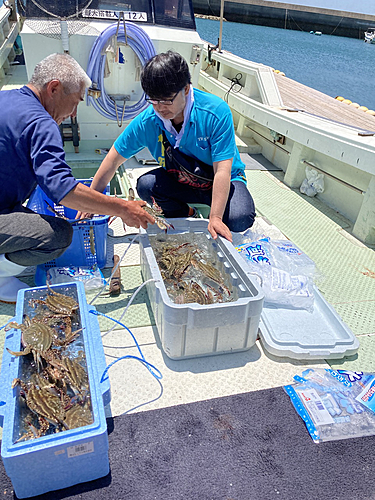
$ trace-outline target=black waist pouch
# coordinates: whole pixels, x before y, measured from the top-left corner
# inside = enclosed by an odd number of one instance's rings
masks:
[[[207,190],[212,189],[214,173],[213,171],[213,167],[199,160],[182,153],[178,148],[173,148],[166,137],[164,130],[163,133],[163,142],[165,157],[165,167],[169,175],[173,176],[179,183],[184,184],[190,187],[203,190]]]

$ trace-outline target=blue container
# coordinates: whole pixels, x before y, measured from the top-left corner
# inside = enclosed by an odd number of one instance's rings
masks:
[[[35,281],[38,286],[45,284],[46,282],[45,274],[48,269],[53,267],[80,266],[91,266],[98,265],[99,268],[104,268],[106,261],[106,248],[109,216],[98,216],[86,221],[79,221],[75,219],[77,211],[63,206],[54,204],[47,196],[39,185],[30,197],[27,206],[36,213],[54,216],[53,212],[49,210],[47,203],[57,212],[69,219],[73,228],[73,239],[71,244],[65,252],[59,257],[37,267]],[[90,187],[92,179],[82,179],[80,182]],[[109,195],[109,186],[106,187],[105,194]]]
[[[67,293],[75,298],[79,304],[80,321],[82,328],[81,339],[84,347],[90,388],[93,420],[92,424],[82,427],[48,435],[32,440],[15,443],[19,435],[19,390],[11,388],[12,380],[21,375],[21,358],[12,356],[7,352],[6,347],[12,350],[21,350],[21,331],[15,329],[9,330],[6,335],[0,378],[0,413],[2,417],[3,435],[1,446],[1,454],[6,472],[10,478],[18,498],[25,498],[45,493],[102,477],[109,473],[108,440],[103,399],[107,404],[110,399],[109,379],[100,382],[105,366],[105,358],[97,318],[89,312],[83,284],[79,283],[56,285],[51,288],[60,293]],[[15,321],[22,323],[24,314],[29,311],[28,303],[31,298],[39,298],[47,293],[47,287],[41,287],[22,290],[18,293]]]

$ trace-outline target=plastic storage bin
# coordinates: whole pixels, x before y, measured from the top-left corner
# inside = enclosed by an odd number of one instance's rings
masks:
[[[238,300],[231,302],[202,305],[196,303],[176,304],[169,297],[162,278],[148,235],[155,234],[162,232],[156,225],[148,227],[147,231],[141,230],[140,244],[141,252],[141,267],[143,276],[145,280],[152,278],[157,281],[147,284],[147,288],[163,349],[168,356],[173,359],[181,359],[248,350],[255,344],[264,296],[259,286],[243,269],[242,259],[231,243],[220,237],[216,240],[212,239],[207,230],[208,221],[201,219],[171,219],[176,230],[168,230],[168,234],[200,232],[204,233],[222,262],[229,276],[233,288],[237,288]]]
[[[90,389],[93,419],[93,423],[86,426],[44,436],[37,439],[14,443],[18,430],[18,389],[11,390],[12,380],[20,375],[20,357],[13,357],[7,352],[6,347],[12,350],[20,350],[21,330],[11,329],[6,335],[0,379],[0,413],[2,417],[3,431],[1,454],[5,469],[12,482],[17,498],[25,498],[45,493],[102,477],[109,473],[108,445],[107,429],[103,398],[107,404],[110,398],[109,379],[101,383],[101,377],[105,368],[105,360],[97,318],[93,314],[89,314],[85,296],[83,283],[71,283],[52,287],[55,291],[66,293],[67,289],[72,291],[72,296],[78,301]],[[20,290],[18,296],[15,320],[21,324],[29,298],[38,298],[47,292],[46,287]]]
[[[45,284],[45,273],[47,269],[54,267],[63,267],[72,265],[77,266],[92,266],[96,264],[101,268],[105,266],[106,260],[106,252],[108,225],[109,216],[97,216],[85,221],[76,221],[75,218],[77,211],[60,205],[55,205],[38,185],[30,197],[27,207],[38,213],[54,216],[54,213],[48,209],[47,203],[59,213],[65,216],[71,221],[73,229],[73,239],[71,244],[65,252],[59,257],[44,264],[37,267],[35,279],[36,285],[40,285]],[[91,183],[91,179],[82,179],[81,182],[89,186]],[[104,193],[109,195],[109,185]]]

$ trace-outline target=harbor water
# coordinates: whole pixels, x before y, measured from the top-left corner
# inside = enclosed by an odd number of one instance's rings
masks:
[[[366,44],[363,39],[356,39],[324,34],[320,36],[297,30],[283,29],[247,24],[223,22],[223,30],[222,49],[233,53],[248,60],[270,66],[276,70],[282,71],[288,77],[333,97],[341,96],[375,111],[375,94],[374,90],[375,74],[375,44]],[[202,39],[214,45],[218,42],[220,23],[216,20],[196,18],[197,30]]]

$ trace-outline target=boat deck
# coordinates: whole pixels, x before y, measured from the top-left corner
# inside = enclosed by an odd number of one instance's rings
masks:
[[[329,366],[324,360],[296,360],[272,356],[265,351],[259,339],[250,350],[244,352],[183,360],[170,360],[162,350],[146,290],[141,290],[122,319],[125,308],[133,293],[142,283],[139,248],[137,240],[129,247],[130,242],[134,236],[134,230],[129,227],[126,234],[120,221],[116,221],[110,228],[108,236],[108,254],[104,276],[109,277],[111,270],[113,253],[121,256],[127,251],[121,266],[123,291],[119,297],[100,296],[94,303],[98,311],[123,322],[134,334],[147,361],[158,368],[163,376],[160,383],[153,377],[144,365],[133,359],[124,359],[112,366],[109,373],[111,383],[112,399],[106,415],[116,416],[126,412],[148,410],[285,385],[292,382],[292,377],[308,366]],[[260,165],[258,170],[246,170],[249,186],[255,200],[258,217],[257,228],[274,237],[286,236],[308,254],[316,263],[325,278],[318,287],[328,302],[332,304],[360,341],[360,348],[357,354],[348,358],[329,361],[330,366],[357,371],[375,371],[375,251],[350,236],[350,222],[315,199],[307,199],[296,190],[289,189],[282,181],[282,172],[269,172]],[[99,322],[107,363],[127,355],[138,356],[138,351],[128,331],[118,326],[106,335],[114,323],[105,317],[99,315]],[[134,158],[131,167],[124,173],[130,186],[149,167],[137,166]],[[13,317],[15,305],[0,304],[0,326],[4,325]],[[23,278],[30,286],[34,286],[33,269],[29,268]],[[86,294],[89,303],[94,297],[94,291]],[[4,329],[0,329],[1,345],[4,340]]]
[[[258,226],[267,234],[287,237],[313,259],[325,278],[318,286],[325,299],[330,303],[359,339],[360,347],[357,354],[348,358],[328,361],[331,366],[358,371],[375,371],[375,251],[351,236],[351,223],[315,198],[308,198],[283,183],[283,171],[269,171],[253,157],[247,171],[248,185],[256,204]],[[291,384],[293,376],[308,366],[329,366],[324,360],[298,360],[276,357],[265,352],[259,339],[250,350],[244,352],[178,361],[169,359],[162,350],[146,290],[142,289],[121,320],[134,334],[146,359],[161,371],[163,378],[159,383],[142,364],[133,359],[124,359],[112,366],[109,372],[111,384],[112,400],[106,414],[116,416],[127,412],[147,410]],[[138,242],[136,240],[128,250],[121,264],[123,291],[119,297],[100,296],[94,303],[99,311],[117,320],[121,317],[133,293],[142,283]],[[307,105],[318,94],[321,104],[316,101],[306,110],[322,115],[325,99],[331,104],[331,117],[342,121],[345,114],[359,116],[357,126],[368,128],[375,119],[310,89],[310,95],[304,95],[307,88],[293,82],[300,92],[292,92],[292,82],[284,77],[276,77],[281,89],[283,85],[297,98],[289,103],[283,93],[285,104],[292,107]],[[98,317],[107,363],[127,355],[138,356],[138,351],[128,331],[118,326],[107,334],[113,323],[105,317]],[[113,253],[122,256],[133,237],[133,229],[125,233],[120,221],[111,225],[108,236],[108,255],[104,274],[107,278],[111,273]],[[0,345],[3,346],[5,335],[4,326],[14,316],[15,305],[0,304]],[[131,185],[146,168],[132,159],[124,173],[126,184]],[[98,165],[98,155],[91,154],[66,155],[73,169],[82,155],[86,164]],[[34,270],[29,268],[22,279],[34,287]],[[20,79],[13,84],[19,87],[23,82],[20,68],[15,68],[14,75]],[[344,115],[333,113],[334,109],[343,110]],[[89,303],[93,298],[92,292],[87,295]]]
[[[375,116],[374,116],[352,106],[339,101],[327,95],[284,76],[275,73],[275,78],[284,106],[293,110],[297,109],[304,112],[356,128],[375,133]]]

